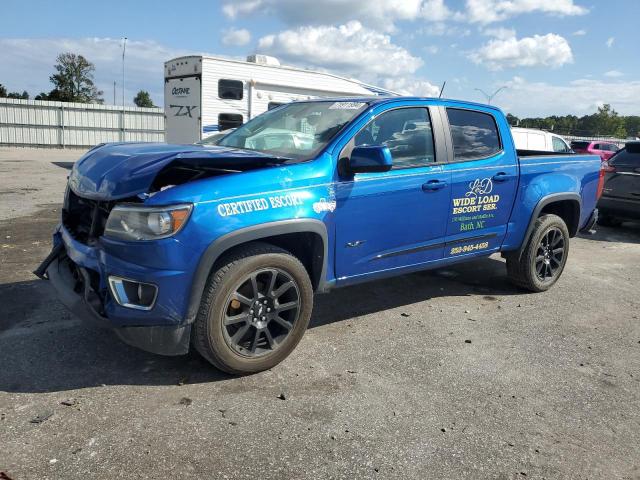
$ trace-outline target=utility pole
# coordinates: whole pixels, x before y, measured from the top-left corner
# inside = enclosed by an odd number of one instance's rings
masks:
[[[116,82],[114,79],[113,86],[113,105],[116,105]]]
[[[502,86],[496,90],[493,94],[489,95],[483,90],[479,88],[475,88],[475,90],[480,92],[486,99],[488,105],[489,104],[490,105],[495,96],[500,92],[508,88],[507,86]]]
[[[122,61],[122,105],[124,111],[125,103],[125,59],[126,47],[127,37],[124,37],[123,40]]]

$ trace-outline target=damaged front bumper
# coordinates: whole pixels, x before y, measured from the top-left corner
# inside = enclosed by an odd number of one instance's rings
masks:
[[[181,355],[189,352],[191,324],[180,320],[176,314],[167,314],[167,308],[156,304],[151,311],[131,310],[118,304],[107,287],[102,288],[106,283],[104,264],[87,266],[82,264],[85,259],[82,255],[75,262],[72,256],[77,256],[83,252],[73,251],[73,240],[67,236],[63,226],[58,228],[54,236],[54,247],[51,252],[34,273],[38,276],[49,281],[56,291],[58,297],[71,313],[97,327],[112,329],[125,343],[149,352],[164,355]],[[105,257],[101,251],[98,257]],[[160,277],[167,272],[159,272]]]

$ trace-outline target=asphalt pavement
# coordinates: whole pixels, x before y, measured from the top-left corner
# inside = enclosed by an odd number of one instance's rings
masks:
[[[216,370],[195,353],[180,357],[161,357],[126,346],[111,332],[91,329],[65,311],[47,284],[30,273],[49,252],[51,230],[57,221],[66,178],[78,151],[0,149],[0,470],[10,479],[160,478],[397,479],[493,478],[500,479],[640,479],[640,224],[628,223],[617,229],[599,228],[597,234],[573,239],[565,274],[551,291],[533,295],[508,284],[503,260],[497,256],[442,270],[414,274],[347,288],[317,297],[311,326],[294,353],[275,369],[251,376],[231,377]]]

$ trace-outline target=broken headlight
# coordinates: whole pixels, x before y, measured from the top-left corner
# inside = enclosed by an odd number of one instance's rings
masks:
[[[168,237],[173,235],[181,229],[188,219],[192,208],[192,204],[181,204],[172,206],[148,207],[121,205],[113,208],[108,218],[105,229],[105,236],[126,240],[154,240]]]

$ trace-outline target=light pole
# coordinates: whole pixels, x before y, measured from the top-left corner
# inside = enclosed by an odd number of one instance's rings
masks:
[[[125,59],[126,47],[127,37],[124,37],[123,40],[122,61],[122,104],[124,110],[125,104]]]
[[[503,90],[509,88],[506,86],[502,86],[495,91],[490,95],[488,94],[483,90],[479,88],[475,88],[476,91],[478,91],[484,95],[487,101],[487,105],[488,103],[490,105],[492,101],[497,94]]]

